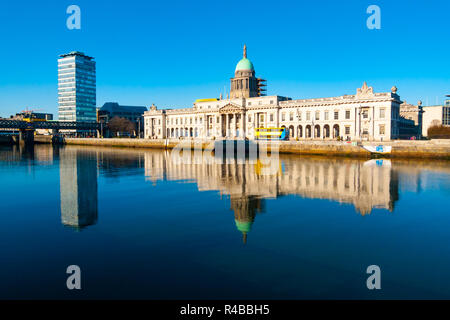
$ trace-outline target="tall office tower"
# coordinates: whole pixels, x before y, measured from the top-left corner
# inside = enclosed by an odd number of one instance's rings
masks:
[[[87,56],[81,52],[71,52],[71,53],[60,55],[58,62],[58,89],[59,121],[80,121],[84,122],[97,121],[96,106],[96,65],[93,57]]]

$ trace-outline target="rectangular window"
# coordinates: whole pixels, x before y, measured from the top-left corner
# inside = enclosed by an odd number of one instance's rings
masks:
[[[274,120],[274,116],[272,112],[270,115],[270,121],[273,122]]]
[[[363,110],[363,119],[368,119],[368,110]]]
[[[260,116],[260,122],[264,122],[264,116],[262,113]]]
[[[338,120],[339,118],[339,111],[334,111],[334,120]]]
[[[302,121],[302,113],[298,111],[297,114],[298,121]]]
[[[306,120],[309,121],[310,119],[310,111],[307,111],[306,114]]]
[[[346,120],[350,119],[350,110],[346,110],[345,113],[345,119],[348,119]]]
[[[329,113],[330,112],[326,111],[324,113],[324,120],[329,120]]]
[[[380,125],[379,128],[379,133],[380,135],[384,135],[385,133],[385,125]]]
[[[219,115],[216,119],[216,123],[219,124],[220,123],[220,119]]]
[[[442,117],[442,125],[446,126],[450,125],[450,107],[446,106],[445,105],[442,109],[443,116]],[[450,100],[446,102],[448,106],[449,105],[450,105]]]
[[[251,122],[252,120],[251,116],[249,114],[248,118],[248,122]]]
[[[289,114],[289,118],[291,122],[292,121],[294,120],[294,116],[292,112]]]
[[[385,108],[381,108],[380,111],[380,118],[385,118]]]
[[[316,111],[315,114],[315,120],[319,120],[320,118],[320,111]]]
[[[282,121],[285,121],[285,113],[282,113]]]
[[[348,135],[350,134],[350,126],[345,126],[345,134]]]

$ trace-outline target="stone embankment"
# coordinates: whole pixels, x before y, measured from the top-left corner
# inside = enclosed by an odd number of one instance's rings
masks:
[[[391,153],[381,155],[367,151],[361,145],[354,142],[305,140],[303,141],[282,141],[273,143],[279,148],[280,153],[313,155],[340,156],[366,158],[381,156],[383,157],[396,158],[446,159],[450,160],[450,140],[441,139],[443,140],[428,140],[418,141],[400,140],[384,142],[362,142],[366,146],[376,146],[380,145],[392,147]],[[108,147],[139,148],[149,148],[170,149],[174,148],[180,144],[194,148],[200,148],[204,150],[213,149],[215,144],[222,142],[220,141],[200,140],[158,139],[130,139],[122,138],[118,139],[72,138],[66,138],[62,143],[70,145],[84,145]],[[35,143],[51,143],[52,139],[48,136],[35,136]],[[247,143],[257,143],[261,145],[268,143],[263,141],[251,141]],[[269,152],[271,148],[270,142],[268,148]]]

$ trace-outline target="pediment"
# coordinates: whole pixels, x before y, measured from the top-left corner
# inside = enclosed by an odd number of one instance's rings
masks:
[[[240,113],[244,111],[245,110],[242,106],[232,103],[228,103],[228,104],[224,106],[219,109],[219,113]]]

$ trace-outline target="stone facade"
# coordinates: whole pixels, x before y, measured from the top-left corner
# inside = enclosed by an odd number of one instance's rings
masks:
[[[423,116],[424,110],[423,112],[422,102],[419,100],[417,105],[408,104],[405,100],[400,106],[400,124],[399,122],[400,130],[400,138],[404,138],[407,139],[413,137],[420,139],[422,136]]]
[[[197,100],[192,108],[176,109],[159,109],[154,106],[144,114],[145,120],[145,138],[164,139],[168,138],[233,139],[255,139],[255,128],[267,128],[271,127],[288,129],[288,139],[331,139],[385,141],[400,138],[400,106],[402,102],[397,94],[397,87],[392,87],[391,92],[377,93],[364,82],[361,88],[357,89],[355,94],[328,98],[306,99],[294,100],[290,98],[276,95],[264,96],[263,80],[255,77],[253,65],[246,57],[246,50],[244,50],[244,57],[238,64],[235,71],[235,77],[231,79],[231,89],[229,98]]]

